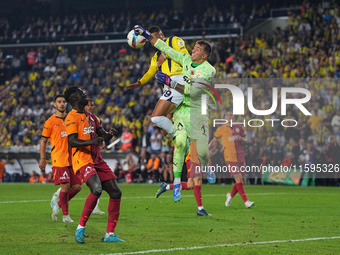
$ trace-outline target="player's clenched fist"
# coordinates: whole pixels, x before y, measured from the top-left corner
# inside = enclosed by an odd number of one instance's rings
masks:
[[[109,135],[116,136],[118,135],[118,131],[114,128],[110,128],[110,130],[108,132]]]
[[[173,81],[168,75],[162,72],[158,72],[155,77],[159,83],[165,84],[170,87],[173,88],[175,88],[177,84],[177,82]]]
[[[139,25],[135,25],[134,27],[134,31],[136,35],[141,35],[143,36],[147,39],[149,39],[150,35],[150,32],[144,29]]]

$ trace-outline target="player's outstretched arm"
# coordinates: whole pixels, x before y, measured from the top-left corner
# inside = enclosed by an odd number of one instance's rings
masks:
[[[171,88],[174,89],[179,92],[183,94],[184,94],[185,86],[172,80],[168,75],[162,72],[158,72],[155,77],[159,83],[165,84]]]
[[[190,56],[184,53],[179,52],[175,50],[166,44],[165,42],[154,37],[148,31],[144,29],[139,25],[135,25],[134,29],[136,34],[142,35],[147,39],[149,40],[151,44],[162,52],[164,53],[176,62],[177,62],[182,65],[183,65],[184,59],[189,57],[190,59]]]
[[[143,85],[141,84],[140,80],[136,80],[138,81],[134,83],[127,86],[127,88],[128,90],[135,89]]]
[[[99,137],[92,139],[88,140],[84,140],[78,139],[78,134],[72,134],[68,136],[68,141],[70,146],[73,147],[84,147],[92,145],[96,145],[100,146],[104,142],[104,138],[103,137]]]

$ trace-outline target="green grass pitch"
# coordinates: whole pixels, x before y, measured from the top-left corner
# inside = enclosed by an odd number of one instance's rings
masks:
[[[301,239],[340,236],[340,189],[336,187],[311,187],[261,186],[245,186],[249,200],[254,201],[256,206],[246,210],[239,194],[234,198],[230,208],[224,206],[225,194],[231,190],[231,186],[211,185],[204,185],[202,189],[204,207],[213,217],[196,217],[197,206],[192,191],[182,191],[183,200],[177,204],[172,201],[172,192],[166,192],[156,200],[155,195],[158,185],[136,184],[120,184],[123,194],[120,218],[115,233],[127,243],[104,243],[100,241],[106,231],[108,196],[104,191],[100,203],[100,208],[107,213],[103,216],[93,215],[87,223],[86,231],[89,235],[84,244],[75,243],[74,235],[89,189],[83,184],[83,189],[70,203],[70,216],[76,222],[66,224],[61,221],[61,212],[57,223],[51,221],[50,197],[57,188],[51,184],[22,184],[2,183],[0,187],[0,254],[95,254],[124,253],[157,250],[161,251],[146,254],[340,254],[340,239],[315,240],[299,242],[267,243],[268,241]],[[210,246],[207,248],[175,250],[165,251],[168,249],[194,247],[197,246]],[[215,246],[220,244],[238,244],[235,246]],[[261,244],[256,242],[267,242]]]

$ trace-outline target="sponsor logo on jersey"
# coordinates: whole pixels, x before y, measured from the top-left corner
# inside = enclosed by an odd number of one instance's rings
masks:
[[[94,133],[94,127],[90,126],[88,127],[84,127],[83,133],[84,135],[90,133]]]
[[[66,131],[62,131],[61,133],[61,137],[66,137],[67,136],[67,132]]]
[[[230,141],[235,141],[237,137],[238,136],[231,136],[227,139]]]

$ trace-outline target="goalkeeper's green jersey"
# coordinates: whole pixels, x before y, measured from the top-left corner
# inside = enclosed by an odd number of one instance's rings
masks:
[[[206,85],[212,86],[216,72],[215,68],[207,61],[195,67],[193,65],[193,61],[191,60],[191,56],[177,51],[170,47],[164,42],[158,39],[154,46],[166,54],[170,58],[182,65],[183,71],[183,78],[185,82],[185,86],[183,102],[184,105],[196,110],[201,109],[201,96],[205,91],[209,90]]]

